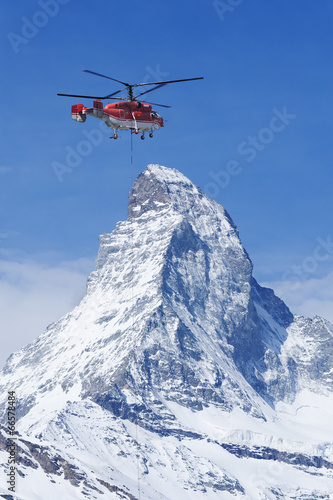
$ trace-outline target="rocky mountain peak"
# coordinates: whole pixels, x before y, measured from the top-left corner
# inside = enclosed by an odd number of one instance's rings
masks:
[[[159,211],[168,206],[172,207],[172,200],[170,194],[170,190],[168,186],[171,182],[175,182],[183,177],[180,173],[172,172],[172,174],[166,175],[165,171],[171,169],[167,169],[158,165],[149,165],[145,171],[141,173],[134,183],[129,195],[128,214],[128,218],[135,217],[140,217],[142,214],[151,210]]]
[[[189,490],[191,498],[202,498],[202,493],[210,492],[207,498],[217,500],[222,494],[251,498],[251,489],[241,473],[243,463],[226,472],[232,453],[240,460],[243,456],[263,460],[277,459],[288,464],[321,464],[333,468],[333,452],[321,445],[312,450],[313,460],[298,451],[294,453],[280,439],[262,434],[262,426],[275,421],[278,405],[292,405],[304,390],[310,390],[313,398],[332,393],[333,326],[318,317],[312,320],[294,316],[273,291],[259,286],[252,274],[252,263],[240,240],[237,228],[224,208],[209,198],[180,172],[158,165],[149,165],[134,183],[130,196],[128,220],[117,224],[114,232],[102,235],[95,270],[89,277],[86,295],[74,310],[52,325],[35,341],[10,357],[0,377],[0,400],[4,403],[8,387],[19,390],[17,413],[20,430],[28,439],[22,439],[21,445],[31,463],[39,457],[47,455],[60,475],[62,466],[71,471],[72,463],[79,464],[82,474],[75,473],[72,487],[90,488],[91,498],[101,498],[107,491],[115,493],[109,498],[133,498],[134,483],[135,453],[139,454],[142,481],[147,499],[176,500]],[[170,480],[176,489],[169,496],[168,487],[160,489],[166,470],[170,470]],[[134,424],[140,428],[144,441],[135,451]],[[231,414],[243,428],[243,422],[250,422],[249,429],[229,431],[234,426]],[[50,454],[40,442],[53,443]],[[2,423],[6,423],[6,406],[2,404]],[[289,498],[282,491],[275,498]],[[311,495],[297,498],[328,498],[315,496]],[[32,483],[36,484],[36,477],[30,473]],[[280,436],[278,427],[273,429]]]
[[[189,217],[204,213],[207,214],[217,212],[222,213],[235,230],[236,228],[232,220],[223,207],[205,195],[198,186],[193,183],[179,171],[155,164],[151,164],[140,174],[134,183],[129,196],[128,217],[139,217],[144,213],[150,210],[160,211],[161,209],[169,207],[179,213]]]

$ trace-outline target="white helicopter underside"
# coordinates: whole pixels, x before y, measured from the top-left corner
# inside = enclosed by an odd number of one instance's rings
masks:
[[[136,130],[144,132],[148,132],[153,130],[157,130],[160,128],[160,124],[156,122],[152,121],[138,121],[134,119],[120,119],[113,117],[108,114],[104,112],[99,116],[97,116],[101,113],[95,113],[94,110],[86,110],[86,114],[93,116],[105,122],[107,126],[116,130],[121,130],[119,129],[128,130]]]

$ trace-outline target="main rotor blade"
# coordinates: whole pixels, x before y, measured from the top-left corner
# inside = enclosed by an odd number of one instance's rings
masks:
[[[56,95],[60,96],[77,97],[84,98],[99,99],[101,100],[109,98],[107,97],[109,96],[104,97],[98,96],[89,96],[79,95],[65,94],[59,93]]]
[[[119,93],[124,91],[126,89],[123,89],[119,90],[111,94],[109,94],[109,95],[105,97],[105,99],[108,98],[112,98],[112,96],[119,94]]]
[[[153,88],[141,93],[137,96],[136,95],[135,100],[136,98],[141,96],[145,94],[158,89],[159,88],[165,86],[163,85],[167,85],[164,83],[157,86],[158,87],[153,87]]]
[[[142,102],[150,104],[154,106],[162,107],[167,108],[171,108],[171,106],[159,104],[146,101],[139,101],[135,100],[135,102]]]
[[[118,80],[101,74],[88,70],[83,70],[81,71],[86,72],[92,74],[109,79],[122,84],[123,85],[128,86],[130,85],[126,83]]]
[[[112,97],[109,96],[105,97],[105,99],[109,99],[119,101],[123,101],[128,102],[128,99],[121,97]]]
[[[122,97],[111,97],[115,94],[113,94],[106,96],[100,97],[102,96],[91,96],[79,95],[65,94],[61,94],[59,93],[56,95],[60,96],[77,97],[82,98],[97,99],[104,100],[108,99],[119,100],[127,101],[127,99]]]
[[[198,77],[194,78],[184,79],[167,81],[155,82],[145,83],[133,84],[132,87],[135,87],[147,85],[157,85],[173,83],[189,81],[196,80],[204,79],[204,77]]]

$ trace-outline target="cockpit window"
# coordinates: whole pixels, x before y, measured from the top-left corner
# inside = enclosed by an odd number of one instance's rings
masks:
[[[152,118],[160,118],[160,116],[156,111],[152,111],[151,114]]]

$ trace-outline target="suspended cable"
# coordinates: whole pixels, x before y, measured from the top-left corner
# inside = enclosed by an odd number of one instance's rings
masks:
[[[138,421],[137,398],[137,394],[136,375],[135,371],[137,366],[136,357],[136,339],[134,329],[135,318],[134,317],[134,249],[133,226],[133,130],[131,130],[130,151],[131,175],[130,217],[131,225],[131,285],[132,307],[132,334],[134,339],[133,358],[134,363],[133,378],[134,385],[135,407],[135,432],[136,450],[137,470],[138,492],[138,496],[139,500],[141,499],[140,476],[139,448],[138,435]]]

